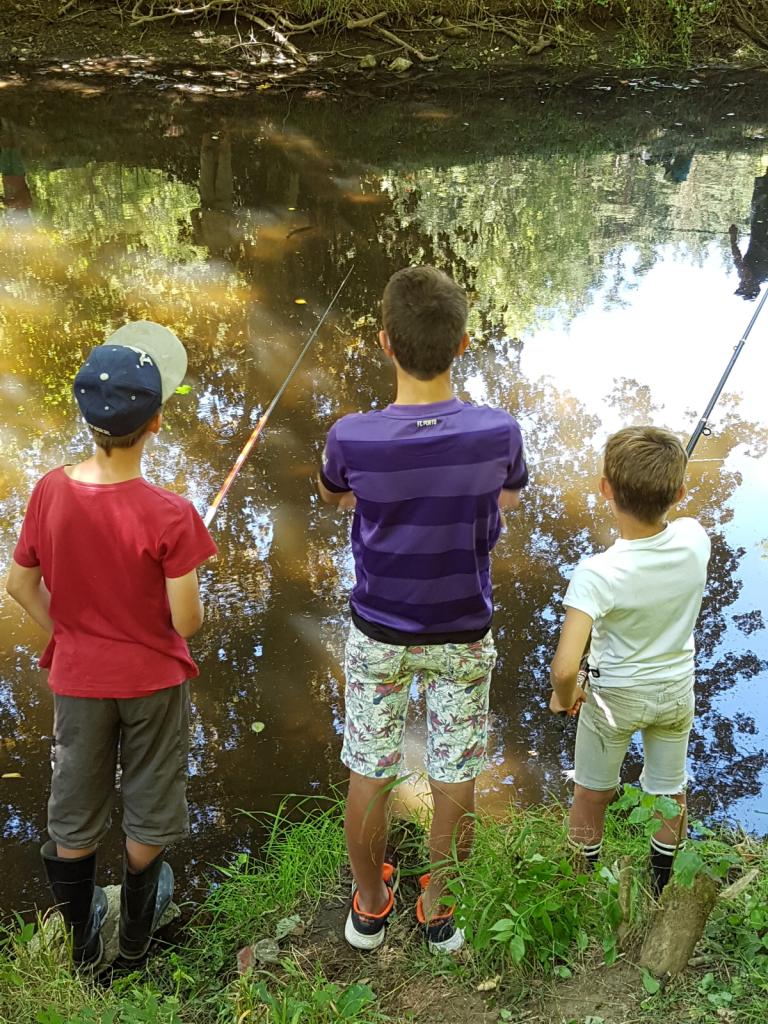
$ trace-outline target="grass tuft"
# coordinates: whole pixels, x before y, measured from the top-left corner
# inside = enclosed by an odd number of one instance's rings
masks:
[[[619,957],[623,992],[636,988],[632,1020],[652,1024],[681,1019],[713,1024],[729,1019],[744,1024],[763,1024],[768,996],[768,844],[743,835],[733,836],[696,826],[699,834],[679,874],[707,871],[727,884],[747,876],[750,883],[716,905],[692,968],[664,988],[631,966],[631,956],[618,953],[615,936],[619,904],[616,859],[627,855],[635,866],[635,926],[639,934],[650,910],[644,868],[654,808],[631,786],[608,813],[603,865],[589,875],[568,845],[563,807],[511,808],[503,820],[478,817],[475,849],[452,886],[457,912],[467,932],[468,949],[456,959],[430,957],[413,925],[414,876],[425,866],[424,823],[397,823],[392,833],[401,861],[400,908],[386,945],[379,955],[366,958],[347,950],[339,933],[346,909],[345,854],[341,803],[311,800],[287,803],[269,821],[269,835],[262,858],[242,854],[217,871],[210,891],[179,948],[158,954],[143,971],[114,979],[110,985],[68,972],[53,944],[35,940],[42,924],[17,921],[0,936],[0,1023],[7,1024],[229,1024],[257,1021],[266,1024],[388,1024],[408,1020],[434,1024],[450,1001],[454,1024],[480,1019],[489,999],[498,1009],[498,1020],[524,1019],[531,1024],[560,1019],[570,986],[579,987],[579,1001],[599,989],[607,965]],[[237,974],[237,951],[244,946],[280,938],[274,962],[258,962],[244,975]],[[282,937],[279,927],[292,914],[306,924],[305,934]]]

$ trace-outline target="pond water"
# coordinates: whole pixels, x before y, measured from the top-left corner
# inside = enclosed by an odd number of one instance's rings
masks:
[[[495,677],[490,768],[479,781],[485,808],[567,797],[573,738],[546,711],[547,675],[569,571],[582,557],[612,541],[613,524],[596,494],[601,443],[619,425],[649,421],[689,434],[755,307],[741,292],[768,287],[768,90],[760,80],[597,80],[562,90],[551,83],[413,90],[394,99],[334,98],[319,91],[245,98],[121,88],[59,76],[32,83],[0,78],[0,157],[6,205],[0,209],[0,568],[5,573],[30,489],[43,471],[83,457],[90,445],[71,398],[71,379],[86,352],[127,318],[151,317],[171,326],[189,347],[191,391],[168,405],[164,432],[147,454],[146,475],[205,509],[344,274],[354,266],[350,281],[213,524],[221,558],[202,572],[208,622],[191,644],[202,674],[195,684],[190,791],[194,836],[172,855],[184,892],[193,896],[209,865],[259,843],[260,827],[242,812],[273,811],[284,794],[328,794],[345,776],[339,760],[343,714],[342,654],[351,566],[348,515],[320,505],[313,482],[326,430],[343,413],[388,403],[393,379],[376,346],[378,299],[391,272],[411,262],[433,262],[451,271],[472,292],[471,348],[455,369],[460,394],[511,409],[523,426],[532,480],[494,555],[499,661]],[[691,466],[686,513],[699,517],[713,536],[711,574],[698,631],[698,713],[691,749],[692,802],[698,816],[728,818],[759,832],[768,826],[768,637],[763,616],[767,579],[768,313],[753,331]],[[3,844],[0,907],[26,910],[45,899],[37,849],[45,824],[51,736],[51,699],[35,661],[41,637],[6,598],[0,606],[0,775],[0,830]],[[419,767],[424,724],[418,703],[407,736],[407,767]],[[119,826],[115,821],[102,873],[111,880],[118,864]],[[406,808],[421,800],[424,781],[415,775],[401,789]],[[626,762],[627,781],[640,774],[637,747]]]

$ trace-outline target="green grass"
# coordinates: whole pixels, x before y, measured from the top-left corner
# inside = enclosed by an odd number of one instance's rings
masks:
[[[515,1019],[523,1004],[530,1023],[547,1020],[546,997],[530,1002],[531,984],[540,992],[590,977],[618,956],[613,930],[618,918],[615,858],[629,854],[638,865],[645,861],[652,811],[635,789],[609,810],[602,868],[587,876],[568,846],[562,807],[511,809],[503,820],[478,819],[475,849],[452,888],[459,917],[467,930],[469,949],[457,961],[429,957],[410,923],[415,875],[424,867],[425,847],[422,825],[400,825],[394,832],[401,859],[400,913],[392,928],[386,956],[363,959],[349,954],[336,934],[281,939],[278,962],[260,964],[241,977],[236,973],[236,952],[243,946],[280,935],[281,922],[293,914],[309,926],[319,903],[333,904],[342,916],[345,860],[341,808],[337,802],[305,801],[285,807],[271,821],[271,832],[261,859],[241,855],[214,872],[212,887],[179,948],[156,955],[146,969],[103,986],[69,972],[54,942],[30,952],[36,925],[12,925],[0,939],[0,1022],[7,1024],[231,1024],[259,1021],[268,1024],[376,1024],[420,1018],[418,1009],[402,1012],[396,993],[445,983],[447,997],[459,987],[466,999],[480,1000],[478,982],[501,977],[488,998],[501,1006],[499,1020]],[[644,997],[637,1019],[653,1024],[663,1021],[763,1023],[768,1005],[768,844],[742,836],[724,836],[702,828],[702,837],[683,863],[682,875],[702,870],[730,879],[756,867],[754,881],[732,901],[718,901],[698,950],[699,964],[664,989],[643,992],[640,971],[631,975]],[[649,912],[644,873],[639,869],[633,895],[635,926],[640,933]]]

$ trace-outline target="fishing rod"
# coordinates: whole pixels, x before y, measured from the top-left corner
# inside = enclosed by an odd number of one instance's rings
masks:
[[[686,452],[689,458],[692,454],[697,443],[702,435],[708,436],[711,432],[707,422],[716,404],[732,370],[761,311],[763,306],[768,298],[768,290],[766,290],[751,319],[742,337],[736,346],[725,370],[703,414],[689,440],[686,447]]]
[[[755,310],[743,335],[735,348],[726,368],[699,421],[686,446],[686,453],[689,459],[702,435],[707,436],[711,433],[708,423],[709,418],[715,406],[733,368],[760,313],[768,297],[767,289]],[[557,712],[560,732],[564,732],[568,723],[568,717],[576,717],[578,711],[572,716],[566,711]]]
[[[348,271],[298,356],[288,374],[243,447],[234,464],[206,513],[203,520],[206,527],[210,526],[220,505],[256,443],[271,415],[317,335],[321,327],[353,271],[354,265]]]

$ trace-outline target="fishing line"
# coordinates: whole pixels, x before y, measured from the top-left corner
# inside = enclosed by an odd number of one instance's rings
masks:
[[[266,424],[316,337],[321,327],[353,271],[354,265],[348,271],[298,356],[285,379],[243,447],[234,464],[203,518],[204,526],[209,527],[215,516],[220,505],[256,443]]]

